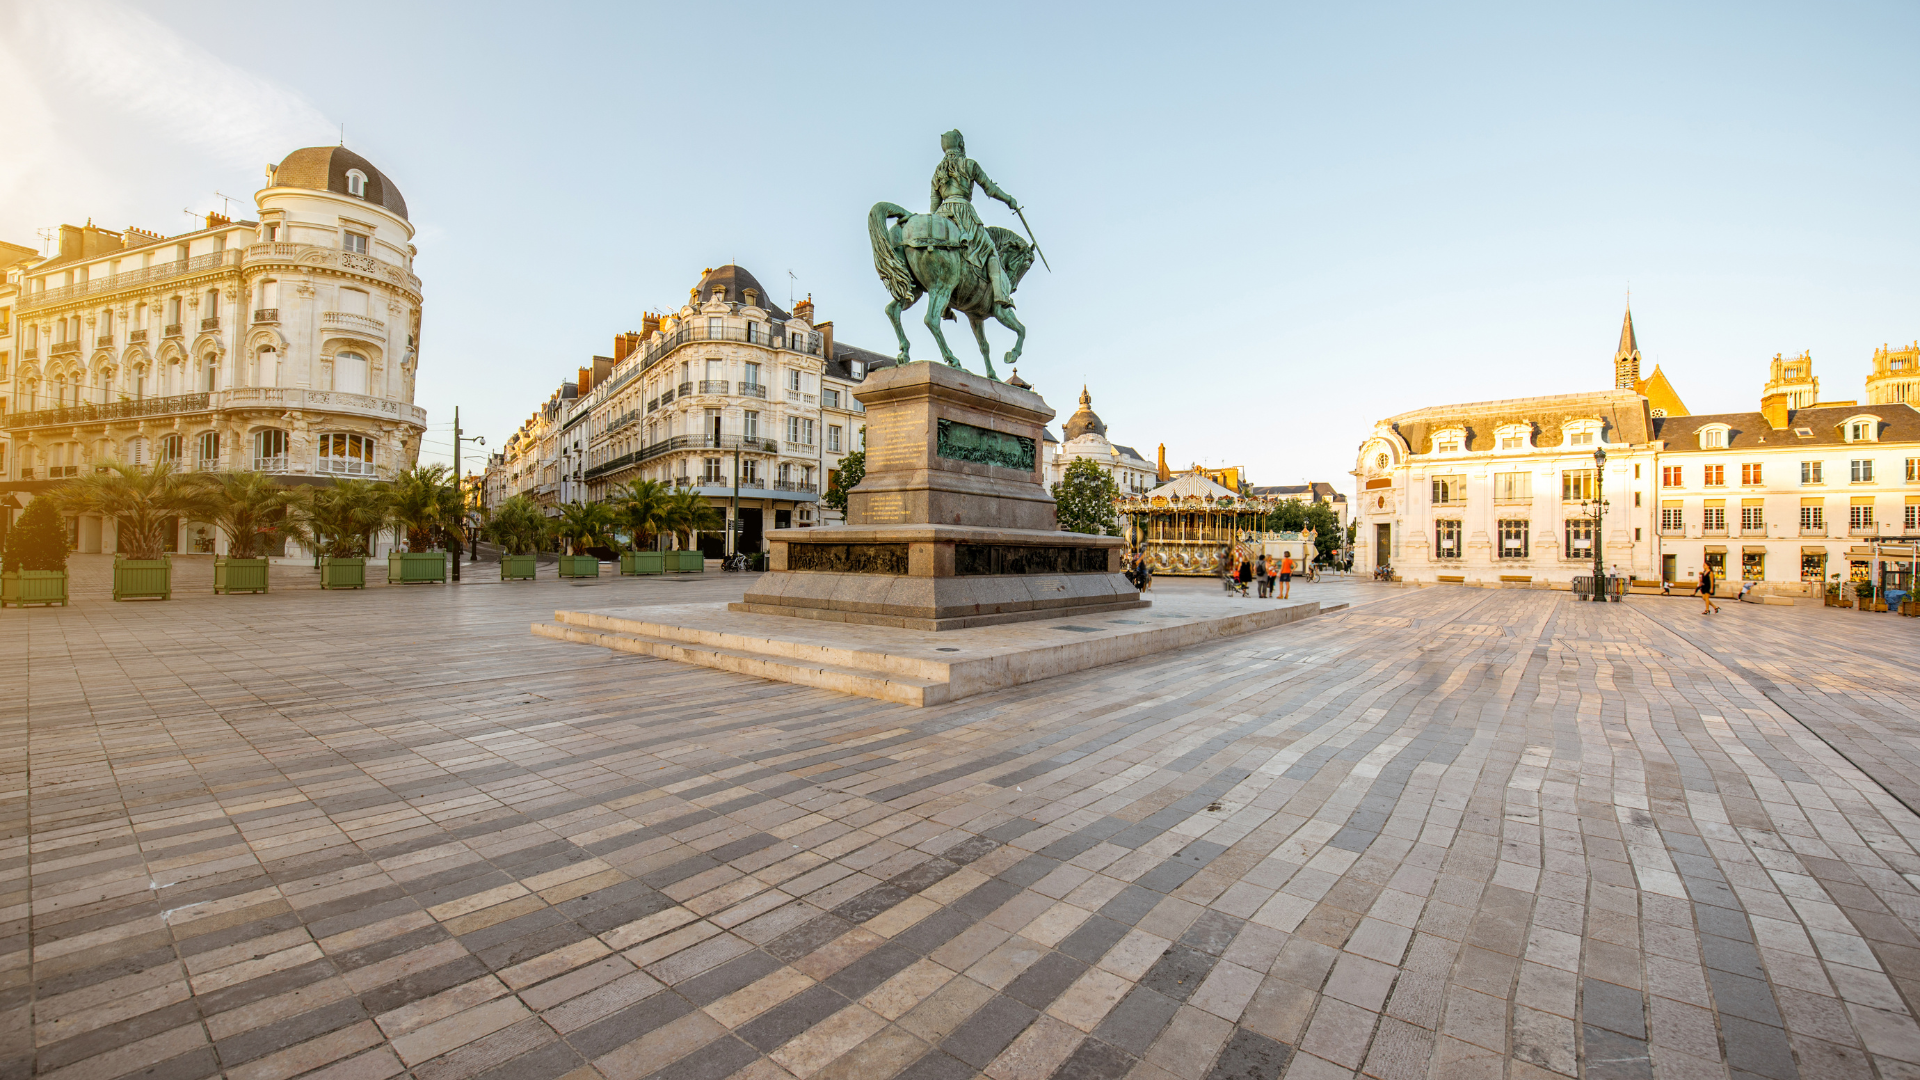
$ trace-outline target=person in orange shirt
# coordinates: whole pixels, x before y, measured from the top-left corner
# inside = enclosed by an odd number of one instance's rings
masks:
[[[1285,552],[1283,556],[1278,577],[1278,598],[1283,599],[1289,598],[1291,580],[1294,567],[1294,562],[1290,552]]]

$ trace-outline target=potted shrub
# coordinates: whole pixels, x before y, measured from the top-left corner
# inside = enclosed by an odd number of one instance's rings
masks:
[[[171,594],[171,564],[166,551],[167,534],[175,527],[175,519],[207,521],[214,516],[215,501],[201,477],[178,471],[165,461],[146,469],[113,462],[90,474],[65,482],[57,496],[69,511],[95,514],[117,521],[121,552],[116,554],[113,572],[113,597],[116,601],[140,598],[167,600]]]
[[[0,607],[57,604],[67,606],[69,598],[66,558],[69,551],[66,526],[53,498],[41,497],[32,500],[7,535],[4,554],[0,556]]]
[[[566,541],[569,550],[559,556],[559,573],[562,578],[598,577],[599,559],[597,554],[588,553],[588,549],[595,547],[609,547],[615,523],[613,509],[606,504],[605,503],[567,504],[561,508],[561,516],[555,527],[555,534]]]
[[[627,530],[628,548],[620,556],[620,571],[621,575],[660,574],[665,572],[668,553],[654,549],[656,536],[662,527],[663,515],[669,499],[667,486],[653,480],[635,480],[614,491],[612,498],[617,522]]]
[[[694,548],[694,534],[703,531],[711,532],[725,529],[726,524],[724,516],[692,488],[682,488],[675,491],[668,501],[662,515],[666,528],[678,539],[684,539],[684,546],[668,553],[667,570],[675,572],[704,572],[704,555]]]
[[[1827,584],[1824,591],[1824,606],[1831,607],[1841,606],[1841,584],[1837,577]]]
[[[363,589],[366,585],[366,561],[377,534],[391,526],[389,495],[382,486],[367,480],[335,479],[331,486],[311,488],[304,503],[301,527],[307,544],[318,554],[322,589]]]
[[[405,546],[388,554],[388,584],[425,583],[446,583],[449,551],[456,551],[462,506],[460,493],[446,465],[418,466],[396,475],[390,489],[390,509],[395,525],[405,532]]]
[[[537,566],[535,552],[551,527],[539,507],[523,495],[517,495],[504,502],[494,510],[485,527],[487,536],[504,549],[501,561],[501,580],[534,580]]]
[[[282,533],[299,498],[292,490],[280,486],[264,473],[246,471],[212,474],[204,480],[214,501],[213,520],[229,540],[227,555],[215,559],[214,593],[268,593],[270,559],[256,555],[264,542]]]

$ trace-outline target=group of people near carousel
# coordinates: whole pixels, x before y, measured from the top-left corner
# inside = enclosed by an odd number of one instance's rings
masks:
[[[1244,597],[1248,596],[1248,585],[1256,586],[1258,598],[1290,599],[1290,585],[1299,565],[1288,551],[1272,561],[1263,553],[1250,560],[1245,555],[1230,553],[1223,561],[1223,575],[1228,592]]]

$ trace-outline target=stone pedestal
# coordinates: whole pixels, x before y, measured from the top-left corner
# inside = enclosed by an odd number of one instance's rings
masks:
[[[1060,531],[1041,470],[1041,434],[1054,413],[1037,394],[936,363],[919,363],[873,372],[855,395],[867,408],[866,476],[849,494],[848,526],[771,532],[771,567],[733,610],[931,631],[1149,607],[1122,575],[1123,539]]]

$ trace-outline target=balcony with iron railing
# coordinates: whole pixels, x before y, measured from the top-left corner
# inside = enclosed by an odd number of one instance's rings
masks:
[[[149,331],[145,329],[137,329],[129,332],[127,336],[129,345],[144,344],[148,341]]]
[[[50,347],[50,356],[56,358],[63,356],[76,354],[80,351],[81,345],[77,339],[72,341],[55,343]]]
[[[818,356],[823,352],[823,336],[816,330],[803,338],[795,333],[770,334],[765,327],[751,330],[746,326],[723,326],[714,328],[698,320],[687,320],[671,334],[658,335],[621,365],[625,369],[596,391],[602,403],[632,379],[650,368],[679,347],[694,342],[738,342]]]
[[[102,277],[94,280],[23,295],[17,301],[22,310],[71,301],[94,295],[143,286],[186,275],[220,268],[231,263],[231,252],[219,251]]]
[[[726,395],[729,391],[729,380],[703,380],[698,383],[698,392],[702,394],[717,395]]]
[[[735,450],[758,453],[776,453],[779,445],[775,440],[741,436],[701,434],[674,436],[590,467],[585,474],[585,479],[592,480],[674,451],[714,449],[728,451]]]
[[[95,348],[106,348],[112,346],[114,339],[111,333],[96,334],[95,343]]]
[[[679,397],[683,397],[689,396],[692,392],[693,384],[690,380],[686,382],[681,382],[678,386],[677,393]]]
[[[776,480],[773,485],[773,490],[803,493],[817,493],[817,485],[811,482]]]
[[[277,308],[270,308],[255,309],[252,317],[254,323],[277,323],[279,319],[279,312]]]
[[[7,418],[9,427],[26,428],[99,423],[154,416],[181,415],[214,410],[260,408],[281,411],[292,409],[321,413],[344,413],[425,425],[425,409],[408,403],[347,392],[277,387],[241,387],[222,391],[148,398],[20,412]]]
[[[181,324],[176,323],[166,325],[163,329],[163,338],[175,338],[183,336],[183,329]]]
[[[752,382],[744,382],[739,385],[738,392],[741,396],[749,396],[763,399],[767,398],[767,389],[765,384]]]
[[[200,330],[204,332],[216,330],[220,327],[220,318],[216,316],[215,316],[200,319]]]
[[[37,348],[26,348],[21,350],[20,357],[22,361],[35,360],[38,356],[38,352]]]

